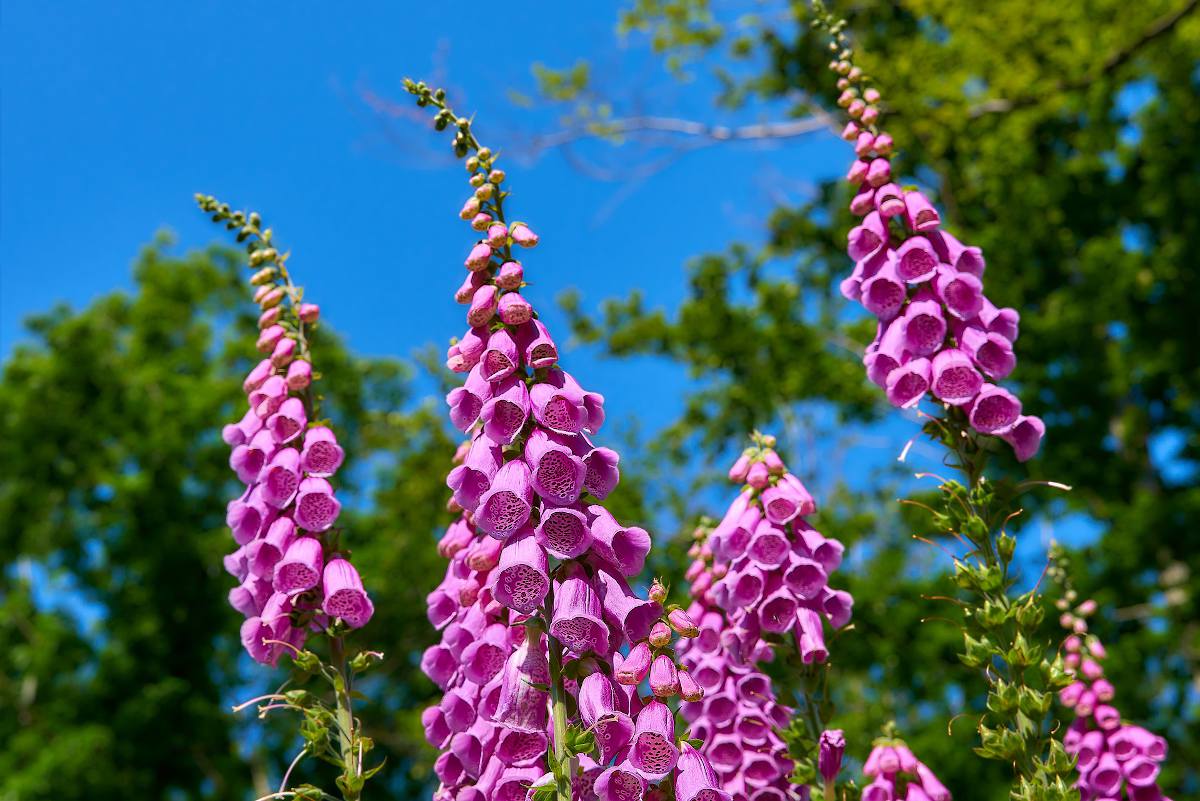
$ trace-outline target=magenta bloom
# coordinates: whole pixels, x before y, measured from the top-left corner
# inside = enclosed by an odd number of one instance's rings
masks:
[[[673,712],[666,705],[653,699],[638,713],[629,758],[630,764],[649,782],[659,781],[672,771],[679,757],[679,753],[675,745]]]
[[[969,415],[971,425],[982,433],[1005,434],[1014,426],[1021,413],[1021,405],[1019,400],[1006,390],[991,384],[984,384],[970,408]]]
[[[822,731],[819,742],[818,771],[827,784],[834,781],[840,771],[842,761],[845,750],[845,739],[842,730],[835,729]]]
[[[333,475],[340,466],[344,458],[344,452],[337,442],[336,437],[331,429],[323,426],[318,426],[308,429],[305,435],[302,456],[303,469],[312,477],[326,478]]]
[[[323,577],[323,592],[324,598],[322,607],[326,614],[341,619],[351,628],[360,628],[366,624],[373,615],[374,607],[366,593],[358,573],[354,567],[346,559],[334,558],[325,567]]]
[[[626,711],[627,707],[625,693],[610,679],[601,673],[592,673],[581,682],[578,695],[579,710],[582,721],[594,733],[597,744],[599,761],[606,764],[622,749],[628,745],[633,735],[633,723]]]
[[[721,783],[711,765],[688,743],[683,743],[678,760],[679,775],[676,781],[675,795],[676,801],[731,801],[732,796],[721,787]]]
[[[340,503],[334,496],[332,487],[326,479],[311,477],[300,482],[296,498],[296,509],[295,518],[298,525],[305,530],[313,532],[321,532],[329,529],[337,519],[341,507]]]
[[[296,538],[281,560],[275,565],[274,578],[274,587],[277,592],[287,595],[292,595],[309,590],[316,586],[322,577],[324,560],[323,551],[320,541],[313,537]]]
[[[502,604],[529,615],[543,603],[550,586],[546,554],[534,537],[527,533],[518,533],[505,541],[498,565],[491,575],[494,582],[493,589],[496,599]]]
[[[529,468],[522,459],[506,462],[496,473],[489,488],[480,499],[476,515],[476,524],[484,531],[500,539],[506,538],[527,522],[532,509],[533,493]]]
[[[547,685],[551,679],[543,642],[539,638],[535,643],[524,642],[508,658],[503,670],[499,704],[494,717],[497,724],[520,731],[540,733],[546,730],[549,711],[547,693],[534,685]]]
[[[555,589],[553,616],[550,626],[550,633],[572,652],[581,655],[588,652],[606,653],[608,645],[608,630],[601,617],[602,611],[599,596],[586,577],[577,574],[566,578]]]

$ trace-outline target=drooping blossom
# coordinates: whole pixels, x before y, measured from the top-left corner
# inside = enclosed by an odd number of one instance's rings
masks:
[[[1159,801],[1166,798],[1157,784],[1160,766],[1169,752],[1166,739],[1140,726],[1123,720],[1116,704],[1116,688],[1105,676],[1103,667],[1106,651],[1100,639],[1089,632],[1087,618],[1097,610],[1095,600],[1085,600],[1072,610],[1068,603],[1059,621],[1070,633],[1063,642],[1064,665],[1076,681],[1059,691],[1059,702],[1074,711],[1076,717],[1063,739],[1065,750],[1076,758],[1077,782],[1082,801],[1099,801],[1103,799],[1127,799],[1131,801]]]
[[[698,636],[680,648],[687,674],[705,693],[704,702],[683,708],[693,736],[703,741],[698,751],[709,758],[724,787],[736,800],[765,801],[792,796],[788,778],[792,769],[786,747],[775,730],[787,727],[794,713],[776,699],[770,679],[756,664],[773,660],[775,648],[764,641],[763,634],[779,636],[806,664],[826,661],[825,623],[836,629],[849,623],[853,600],[847,592],[830,588],[827,579],[841,562],[843,547],[837,540],[824,537],[804,519],[815,512],[815,500],[773,449],[773,440],[756,435],[755,445],[744,452],[729,472],[731,480],[744,486],[712,533],[699,529],[691,554],[694,560],[687,573],[693,602],[688,612],[698,623]]]
[[[272,266],[255,275],[256,299],[263,310],[257,347],[264,356],[242,381],[248,407],[239,420],[222,428],[223,440],[231,447],[230,466],[246,488],[228,504],[226,520],[239,547],[223,561],[228,572],[240,583],[229,592],[229,603],[246,617],[241,629],[242,644],[255,660],[273,666],[285,650],[303,647],[308,634],[340,621],[349,629],[365,626],[375,610],[356,570],[339,546],[336,524],[341,508],[331,481],[345,456],[331,427],[316,423],[311,390],[312,366],[305,330],[318,322],[318,306],[298,303],[299,291]]]
[[[961,242],[942,228],[939,211],[919,189],[899,187],[890,167],[894,141],[879,125],[880,92],[860,85],[862,72],[845,61],[834,61],[830,66],[838,74],[839,102],[852,116],[841,135],[854,144],[856,156],[846,180],[858,189],[849,210],[862,220],[848,233],[848,254],[855,264],[852,274],[840,283],[842,295],[869,310],[878,320],[875,339],[867,348],[863,360],[869,379],[883,390],[890,404],[903,408],[915,407],[924,397],[960,410],[970,427],[981,434],[997,436],[1009,443],[1020,462],[1035,456],[1046,430],[1041,418],[1026,414],[1019,398],[998,384],[1016,368],[1015,346],[1020,316],[1013,308],[999,308],[984,294],[983,279],[986,263],[981,249]]]
[[[951,801],[951,794],[928,766],[918,760],[902,739],[891,736],[886,736],[877,739],[863,766],[862,801]]]
[[[695,788],[690,801],[714,801],[706,782],[712,770],[704,757],[684,757],[672,705],[698,701],[704,693],[681,672],[672,642],[698,634],[698,627],[684,609],[664,609],[663,598],[637,591],[635,583],[652,545],[648,531],[619,521],[603,503],[619,482],[618,453],[594,442],[605,419],[603,396],[582,386],[560,363],[558,347],[524,291],[526,271],[517,252],[536,246],[540,240],[527,224],[505,222],[498,201],[504,176],[482,152],[468,161],[475,193],[460,213],[481,235],[464,258],[466,277],[453,296],[465,309],[465,332],[450,345],[446,363],[462,380],[446,397],[451,423],[466,435],[447,478],[451,509],[459,514],[438,545],[450,562],[444,580],[428,597],[429,621],[442,632],[440,642],[424,652],[421,669],[441,688],[444,697],[422,715],[428,741],[442,752],[437,761],[437,801],[492,801],[521,781],[522,793],[554,783],[545,755],[555,747],[551,710],[552,656],[561,653],[568,678],[557,677],[574,713],[567,723],[593,733],[595,748],[579,757],[571,780],[579,799],[640,801],[668,786]]]

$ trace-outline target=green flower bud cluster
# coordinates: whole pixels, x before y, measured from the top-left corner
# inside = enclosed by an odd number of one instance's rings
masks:
[[[966,476],[966,483],[948,479],[941,483],[937,500],[928,507],[936,532],[969,546],[965,554],[954,557],[953,580],[960,593],[964,647],[958,658],[965,666],[977,672],[988,684],[986,708],[978,722],[979,745],[973,750],[982,757],[1008,763],[1014,770],[1013,801],[1066,801],[1080,798],[1070,779],[1073,763],[1056,734],[1061,728],[1050,715],[1056,692],[1072,682],[1061,659],[1039,632],[1045,616],[1047,602],[1037,588],[1014,596],[1013,563],[1017,541],[1004,527],[1014,515],[1014,500],[1030,485],[990,481],[982,474],[991,444],[971,430],[964,414],[952,408],[944,418],[931,420],[925,427],[925,433],[944,444],[953,454],[953,465]]]

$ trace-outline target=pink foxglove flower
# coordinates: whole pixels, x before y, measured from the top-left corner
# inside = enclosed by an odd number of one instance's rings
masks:
[[[303,326],[315,324],[320,314],[316,304],[298,304],[299,291],[286,279],[268,276],[255,295],[263,310],[256,348],[271,357],[258,362],[242,382],[248,405],[240,421],[224,427],[222,437],[232,448],[230,466],[247,487],[227,508],[227,522],[239,547],[224,563],[239,583],[228,595],[232,606],[247,617],[241,632],[243,645],[255,660],[272,665],[289,647],[302,648],[309,633],[339,621],[351,629],[363,626],[373,614],[373,606],[353,565],[330,545],[341,506],[330,480],[341,465],[345,455],[330,427],[309,424],[315,415],[308,389],[313,381],[313,364]]]
[[[698,633],[698,626],[680,609],[667,616],[661,596],[653,600],[629,585],[645,565],[652,541],[646,529],[617,520],[603,503],[619,482],[618,453],[592,442],[605,421],[603,395],[585,388],[559,363],[560,351],[525,290],[526,266],[514,257],[514,248],[533,248],[540,239],[526,223],[507,222],[498,201],[508,195],[485,150],[470,161],[474,193],[460,214],[486,235],[474,242],[465,262],[468,274],[453,296],[466,306],[468,332],[450,345],[446,365],[461,377],[446,399],[452,424],[469,437],[447,478],[452,508],[462,511],[437,546],[449,563],[443,582],[428,595],[428,617],[441,639],[422,654],[421,668],[445,693],[422,717],[428,741],[442,752],[437,760],[438,801],[486,801],[524,798],[532,789],[556,784],[555,725],[592,733],[596,748],[577,758],[577,770],[568,777],[578,797],[640,801],[683,779],[674,771],[679,757],[674,705],[698,704],[705,691],[679,665],[671,641]],[[716,801],[727,796],[706,794],[713,772],[702,756],[688,801]],[[573,697],[556,715],[549,715],[554,694]],[[784,493],[797,508],[804,499],[790,486]],[[648,678],[652,693],[643,699],[636,687]],[[239,428],[230,439],[247,439]]]
[[[1135,724],[1124,722],[1118,709],[1108,702],[1114,701],[1117,691],[1105,677],[1102,664],[1104,649],[1098,638],[1088,632],[1087,618],[1096,610],[1096,603],[1089,599],[1064,614],[1061,622],[1072,633],[1063,642],[1064,660],[1068,672],[1075,675],[1076,681],[1059,692],[1059,703],[1075,712],[1076,717],[1063,739],[1065,750],[1076,758],[1077,782],[1085,798],[1107,798],[1136,800],[1165,798],[1156,784],[1161,764],[1167,756],[1168,745],[1165,739]]]
[[[736,797],[789,797],[792,766],[776,729],[788,726],[793,712],[777,701],[770,680],[756,665],[774,658],[773,648],[762,640],[763,633],[779,634],[805,663],[826,661],[824,625],[840,628],[849,622],[852,600],[848,594],[828,587],[828,576],[840,565],[842,545],[818,533],[805,519],[817,510],[811,494],[789,470],[767,439],[761,439],[740,456],[729,472],[732,481],[747,484],[734,499],[722,521],[692,547],[696,560],[688,570],[694,602],[686,615],[696,623],[697,636],[680,648],[686,671],[679,674],[682,693],[685,675],[705,692],[703,702],[682,707],[693,737],[704,741],[697,751],[709,759],[721,786]]]
[[[1023,415],[1020,401],[1010,392],[980,379],[1002,380],[1012,372],[1017,362],[1011,345],[1017,338],[1019,317],[1013,309],[999,309],[985,296],[982,279],[986,264],[980,248],[963,244],[942,229],[939,211],[920,190],[904,190],[892,180],[890,158],[894,145],[893,138],[877,126],[877,111],[866,117],[873,105],[862,107],[860,118],[845,132],[855,144],[855,157],[846,181],[860,188],[849,209],[864,220],[849,232],[847,254],[856,263],[853,272],[842,284],[842,294],[862,305],[880,320],[880,335],[867,350],[863,361],[870,380],[886,390],[887,401],[899,408],[912,408],[926,398],[963,410],[971,427],[982,434],[998,436],[1010,444],[1020,462],[1036,456],[1046,429],[1040,418]]]

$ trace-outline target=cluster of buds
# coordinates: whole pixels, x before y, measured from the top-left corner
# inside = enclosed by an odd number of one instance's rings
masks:
[[[465,257],[466,276],[454,298],[466,307],[467,331],[448,348],[447,367],[465,378],[446,398],[452,423],[467,437],[447,478],[451,510],[461,515],[440,545],[452,562],[445,581],[430,597],[430,620],[443,627],[442,642],[426,652],[422,668],[447,692],[441,703],[425,713],[430,742],[451,750],[440,758],[438,800],[511,798],[523,781],[532,795],[554,795],[605,801],[638,801],[673,785],[678,801],[727,800],[707,762],[678,738],[670,698],[698,701],[704,693],[678,665],[671,641],[698,635],[698,627],[682,609],[668,605],[660,584],[639,595],[629,583],[643,570],[652,540],[644,529],[619,523],[602,503],[619,483],[618,454],[591,442],[604,421],[604,396],[587,390],[559,366],[559,348],[524,295],[524,269],[516,253],[538,245],[538,237],[527,224],[504,219],[505,177],[492,152],[477,143],[468,121],[447,109],[444,92],[410,81],[405,84],[420,106],[436,107],[435,128],[456,127],[455,151],[465,159],[472,192],[459,213],[480,235]],[[651,691],[644,698],[637,690],[645,681]]]
[[[1060,622],[1070,633],[1063,642],[1065,670],[1076,680],[1059,692],[1060,703],[1074,711],[1076,717],[1064,738],[1064,747],[1075,759],[1079,778],[1077,784],[1083,801],[1100,801],[1108,799],[1127,799],[1131,801],[1159,801],[1165,798],[1157,784],[1161,763],[1167,755],[1168,745],[1165,739],[1139,726],[1124,722],[1114,704],[1115,688],[1105,677],[1102,662],[1106,655],[1102,642],[1088,631],[1087,619],[1097,610],[1096,601],[1087,599],[1072,609],[1070,599],[1059,600],[1061,614]]]
[[[892,158],[895,145],[891,136],[880,127],[881,95],[854,61],[841,27],[845,22],[818,18],[815,23],[828,25],[835,39],[830,45],[836,56],[830,65],[841,91],[838,101],[850,117],[841,136],[853,144],[856,156],[845,179],[857,189],[849,210],[863,220],[848,234],[848,254],[855,263],[853,273],[840,284],[844,297],[860,303],[878,319],[877,332],[863,359],[869,379],[885,390],[888,401],[900,409],[917,405],[927,395],[943,405],[961,409],[974,431],[1006,439],[1021,462],[1035,456],[1046,429],[1040,417],[1023,415],[1020,399],[997,383],[1013,372],[1016,362],[1013,346],[1018,336],[1019,314],[1012,308],[997,308],[982,292],[985,260],[979,247],[965,245],[943,229],[937,208],[919,190],[903,187],[894,180]]]
[[[270,229],[262,229],[259,214],[234,212],[211,197],[197,196],[200,207],[238,232],[238,241],[248,241],[254,298],[260,309],[257,349],[265,356],[242,381],[248,407],[240,421],[224,426],[221,436],[231,448],[229,465],[246,487],[227,507],[226,521],[238,547],[224,559],[225,568],[241,583],[228,593],[231,605],[245,616],[240,638],[248,653],[260,663],[275,665],[284,648],[301,649],[310,631],[322,631],[336,625],[359,629],[373,616],[373,606],[334,529],[341,507],[330,481],[345,457],[332,429],[316,420],[311,384],[314,375],[305,330],[318,322],[319,306],[301,302],[302,291],[292,284],[284,257],[272,246]]]
[[[950,801],[951,794],[928,766],[918,760],[902,740],[890,733],[874,741],[873,748],[864,764],[863,772],[865,780],[861,801]]]
[[[774,450],[774,438],[755,434],[754,444],[743,453],[729,472],[730,480],[746,485],[714,530],[698,529],[690,554],[694,560],[687,571],[693,603],[688,612],[699,621],[699,635],[681,652],[696,682],[709,693],[703,703],[683,710],[692,727],[692,735],[704,741],[702,748],[735,798],[764,801],[789,797],[788,777],[793,766],[785,756],[787,748],[774,729],[787,727],[793,711],[777,702],[770,680],[756,665],[774,658],[774,648],[763,636],[786,642],[788,633],[794,634],[794,651],[805,665],[827,660],[823,619],[837,629],[848,623],[853,605],[850,594],[828,587],[828,575],[839,566],[844,549],[837,540],[825,538],[803,519],[816,510],[811,496]]]

